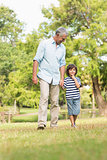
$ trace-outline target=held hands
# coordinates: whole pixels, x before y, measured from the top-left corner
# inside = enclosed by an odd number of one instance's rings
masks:
[[[64,82],[65,81],[61,79],[60,81],[60,85],[63,89]]]
[[[38,79],[37,76],[33,76],[32,80],[34,84],[37,84],[38,83]]]

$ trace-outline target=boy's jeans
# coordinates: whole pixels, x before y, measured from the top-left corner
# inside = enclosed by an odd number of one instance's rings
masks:
[[[40,89],[41,93],[39,106],[38,117],[38,126],[42,126],[46,125],[47,121],[47,115],[48,99],[50,95],[51,106],[50,111],[51,119],[50,126],[53,127],[57,126],[58,119],[59,107],[58,103],[59,95],[59,85],[53,85],[48,83],[41,79],[40,80]]]

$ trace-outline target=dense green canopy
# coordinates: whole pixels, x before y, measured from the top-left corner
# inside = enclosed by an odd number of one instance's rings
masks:
[[[14,11],[6,7],[2,6],[0,8],[0,105],[13,105],[15,100],[16,100],[18,106],[23,106],[38,107],[40,94],[39,84],[35,86],[32,82],[32,75],[33,57],[35,56],[37,48],[39,43],[42,38],[47,38],[53,35],[56,29],[61,26],[65,27],[69,33],[68,37],[65,43],[66,49],[66,64],[73,63],[77,65],[78,71],[77,76],[81,78],[82,83],[81,98],[81,107],[92,107],[92,95],[94,94],[96,101],[96,106],[99,107],[101,114],[103,110],[106,113],[107,107],[107,103],[105,102],[107,99],[107,61],[102,60],[100,56],[107,56],[107,13],[106,11],[107,1],[103,0],[59,0],[59,7],[55,7],[54,5],[47,9],[43,7],[42,12],[48,21],[40,24],[38,31],[34,31],[30,34],[25,37],[25,41],[23,43],[23,38],[24,24],[17,19]],[[60,90],[60,95],[59,99],[60,105],[64,105],[66,103],[65,96],[65,92],[62,90]],[[90,89],[83,88],[88,85]]]

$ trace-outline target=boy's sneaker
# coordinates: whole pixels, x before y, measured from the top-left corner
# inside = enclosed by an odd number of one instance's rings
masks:
[[[76,128],[78,127],[74,124],[73,126],[71,125],[72,128]]]
[[[77,127],[74,123],[74,128],[78,128]]]

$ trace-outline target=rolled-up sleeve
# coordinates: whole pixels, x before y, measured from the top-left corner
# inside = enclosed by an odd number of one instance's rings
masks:
[[[65,46],[64,48],[64,52],[62,57],[60,61],[60,69],[61,67],[66,65],[65,59],[66,51]]]
[[[39,64],[41,62],[44,56],[45,49],[44,46],[44,41],[42,41],[39,45],[37,50],[36,55],[33,60],[33,61],[37,60]]]

